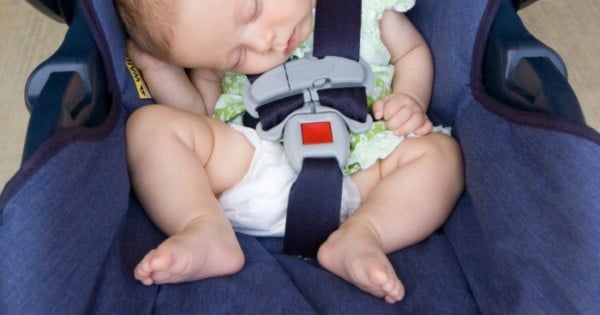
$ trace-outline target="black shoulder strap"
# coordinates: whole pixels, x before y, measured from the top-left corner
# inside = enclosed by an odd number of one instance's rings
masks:
[[[289,196],[284,247],[284,253],[311,257],[315,257],[320,246],[339,225],[343,177],[340,166],[335,158],[305,158],[298,178],[292,187]],[[359,61],[360,47],[361,0],[319,0],[316,7],[313,55],[318,58],[323,58],[327,56],[338,56]],[[320,104],[335,108],[349,117],[359,121],[365,121],[367,114],[365,87],[359,88],[331,89],[318,91]]]
[[[316,5],[313,55],[319,58],[323,58],[327,56],[339,56],[358,61],[360,50],[361,0],[319,0]]]
[[[290,190],[287,213],[286,230],[284,240],[284,252],[288,254],[315,257],[319,247],[339,225],[343,176],[339,160],[335,157],[318,157],[303,157],[301,168],[297,179]],[[313,56],[320,59],[330,56],[341,57],[359,62],[362,0],[318,0],[316,7]],[[364,123],[368,116],[365,86],[321,89],[317,91],[319,105],[332,108],[351,120]],[[282,98],[257,108],[258,120],[263,130],[268,130],[283,123],[288,116],[304,107],[307,101],[302,92]],[[252,121],[251,116],[245,115],[245,121],[254,125],[256,120]],[[260,79],[254,76],[248,79],[253,82]]]

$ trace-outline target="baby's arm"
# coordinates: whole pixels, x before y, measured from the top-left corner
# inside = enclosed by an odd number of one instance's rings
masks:
[[[184,68],[177,67],[155,58],[139,49],[132,42],[128,42],[128,52],[130,57],[143,74],[146,83],[154,99],[158,103],[182,109],[188,111],[204,115],[208,115],[212,114],[217,99],[220,93],[220,80],[222,74],[206,69],[197,69],[191,70],[189,75]]]
[[[375,119],[384,119],[387,127],[400,135],[412,133],[419,135],[424,135],[430,132],[432,128],[432,124],[426,114],[430,99],[433,79],[433,64],[431,54],[424,39],[408,18],[404,14],[393,11],[386,11],[380,21],[380,30],[382,41],[389,51],[391,56],[391,62],[394,66],[395,71],[392,86],[392,94],[385,98],[374,103],[373,110]]]

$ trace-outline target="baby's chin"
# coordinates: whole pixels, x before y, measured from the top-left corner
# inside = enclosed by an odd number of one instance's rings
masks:
[[[284,63],[288,60],[289,56],[282,58],[279,60],[271,62],[258,65],[254,64],[256,65],[249,66],[243,69],[239,69],[239,72],[250,75],[259,74],[266,72]]]

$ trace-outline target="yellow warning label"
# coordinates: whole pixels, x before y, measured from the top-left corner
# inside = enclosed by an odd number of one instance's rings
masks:
[[[127,55],[126,60],[126,66],[128,70],[131,75],[137,90],[140,99],[149,99],[152,97],[147,87],[139,70],[135,65],[131,59]]]

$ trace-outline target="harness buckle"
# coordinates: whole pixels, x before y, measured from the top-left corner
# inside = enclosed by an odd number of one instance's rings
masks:
[[[326,89],[339,88],[365,87],[366,93],[373,91],[374,79],[370,66],[363,60],[356,61],[346,58],[334,56],[328,56],[321,59],[310,56],[300,59],[292,60],[276,67],[264,73],[252,83],[247,79],[243,92],[243,101],[248,113],[255,118],[259,116],[257,109],[261,106],[290,96],[302,94],[304,99],[304,105],[291,113],[275,126],[265,131],[260,121],[256,127],[257,132],[262,138],[272,141],[278,141],[284,136],[284,148],[293,168],[298,172],[302,167],[303,159],[309,157],[336,157],[341,168],[345,164],[349,153],[349,132],[359,133],[366,131],[372,126],[372,118],[369,114],[364,122],[357,121],[330,107],[320,105],[318,91]]]
[[[349,132],[342,116],[335,112],[305,113],[300,112],[305,106],[292,114],[285,125],[283,134],[284,144],[284,149],[293,169],[298,172],[301,170],[304,158],[316,158],[335,157],[341,167],[345,165],[349,154]]]

